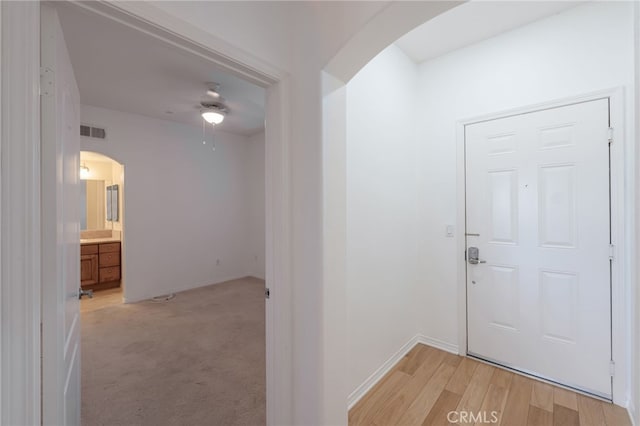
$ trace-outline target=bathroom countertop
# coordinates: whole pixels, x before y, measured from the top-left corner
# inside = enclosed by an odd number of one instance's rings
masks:
[[[120,239],[112,237],[105,237],[107,238],[102,238],[82,239],[80,241],[81,245],[96,244],[103,243],[120,242]]]

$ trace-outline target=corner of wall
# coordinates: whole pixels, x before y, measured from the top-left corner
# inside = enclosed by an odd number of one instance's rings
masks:
[[[457,344],[453,344],[439,339],[433,338],[423,335],[418,335],[418,343],[419,343],[439,349],[456,355],[461,355],[460,350]]]
[[[419,343],[421,343],[422,335],[415,335],[397,351],[392,355],[358,387],[354,391],[349,394],[348,401],[348,409],[350,409],[365,395],[372,389],[374,385],[380,381],[409,351]]]
[[[349,394],[348,401],[348,409],[350,409],[365,395],[407,354],[417,345],[421,344],[455,354],[459,356],[459,349],[457,345],[433,338],[420,334],[416,334],[396,352],[392,355],[370,376],[360,385],[354,391]]]
[[[638,413],[637,411],[633,400],[631,400],[627,409],[627,410],[632,426],[636,426],[639,424],[638,421]]]

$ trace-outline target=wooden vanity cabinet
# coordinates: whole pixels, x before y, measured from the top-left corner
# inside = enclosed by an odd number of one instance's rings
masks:
[[[98,245],[81,245],[81,287],[97,284],[99,281],[99,264]]]
[[[109,242],[107,243],[93,243],[81,245],[81,286],[94,289],[103,289],[115,287],[119,287],[121,276],[121,249],[120,242]]]

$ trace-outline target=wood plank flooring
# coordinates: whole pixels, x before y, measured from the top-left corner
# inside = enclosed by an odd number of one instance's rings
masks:
[[[464,357],[458,356],[424,345],[417,345],[349,411],[349,425],[385,426],[426,425],[430,426],[449,425],[557,426],[631,426],[626,410],[618,406],[591,398],[542,382]]]
[[[94,292],[93,298],[83,297],[80,302],[80,313],[90,312],[107,307],[123,304],[122,293],[122,288],[111,288],[113,289],[99,290]]]

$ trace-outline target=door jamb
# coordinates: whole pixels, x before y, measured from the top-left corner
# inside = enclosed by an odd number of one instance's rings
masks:
[[[457,265],[458,293],[458,336],[459,354],[466,355],[468,351],[467,330],[466,263],[465,257],[466,239],[465,126],[479,122],[497,119],[519,114],[605,98],[610,98],[610,125],[614,130],[614,140],[611,146],[611,227],[612,243],[615,247],[615,256],[612,268],[611,299],[612,325],[612,358],[615,362],[616,373],[612,378],[612,390],[614,403],[625,407],[629,405],[630,349],[629,335],[631,300],[630,270],[633,240],[630,232],[625,232],[625,220],[629,207],[625,198],[625,176],[632,172],[633,167],[626,164],[624,154],[630,139],[627,135],[625,119],[624,87],[617,87],[571,97],[567,97],[554,100],[458,120],[456,124],[456,195],[457,203],[456,226],[459,230],[456,242],[458,256]]]
[[[0,2],[1,79],[0,118],[3,125],[0,129],[0,231],[2,235],[0,251],[0,308],[2,320],[0,364],[0,424],[41,424],[40,333],[41,318],[40,311],[41,268],[40,263],[40,112],[39,93],[40,75],[39,63],[40,30],[39,2]]]

